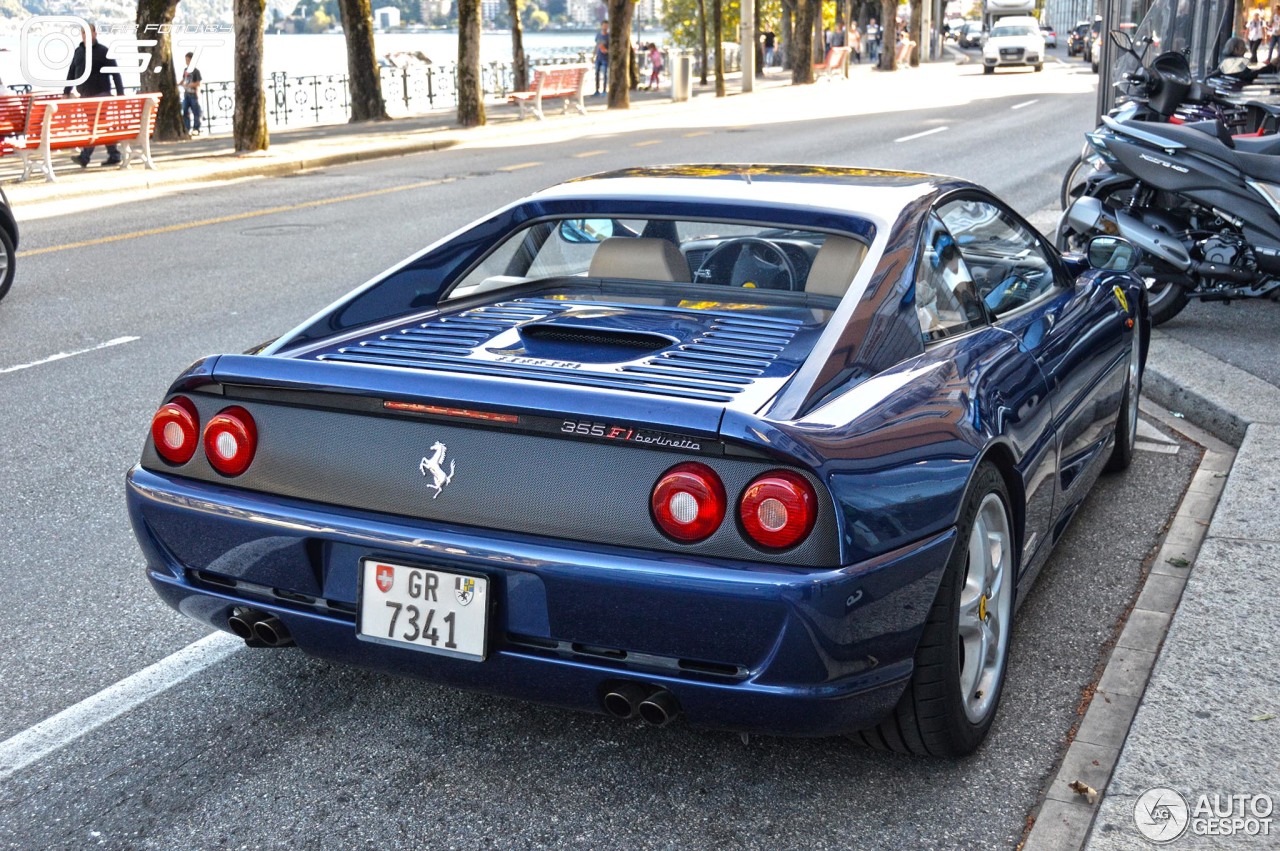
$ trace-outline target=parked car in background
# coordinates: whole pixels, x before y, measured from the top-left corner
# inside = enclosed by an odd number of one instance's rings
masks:
[[[245,354],[211,355],[188,368],[166,391],[127,485],[129,511],[154,590],[180,613],[260,647],[290,647],[337,662],[662,726],[679,717],[704,728],[814,736],[856,733],[864,744],[949,757],[973,752],[989,730],[1003,689],[1015,609],[1102,470],[1123,470],[1133,458],[1148,315],[1134,248],[1116,237],[1095,237],[1085,255],[1065,255],[982,187],[954,178],[827,166],[710,164],[631,169],[574,180],[505,207],[392,268],[276,340]],[[267,663],[253,682],[309,672],[299,664]]]
[[[1091,69],[1094,74],[1099,73],[1102,46],[1103,42],[1100,37],[1095,37],[1092,41],[1090,49],[1089,59],[1091,63]]]
[[[1086,31],[1085,40],[1085,49],[1081,60],[1093,63],[1093,70],[1097,72],[1097,60],[1093,58],[1095,55],[1095,47],[1100,41],[1102,29],[1102,22],[1100,18],[1091,23]]]
[[[1067,37],[1067,53],[1068,57],[1072,57],[1083,54],[1086,48],[1086,43],[1090,25],[1089,21],[1079,21],[1072,29]]]
[[[967,21],[963,28],[958,34],[957,39],[957,43],[959,47],[964,48],[980,47],[985,33],[985,27],[981,21]]]
[[[997,67],[1032,66],[1036,72],[1043,71],[1045,44],[1036,19],[1028,17],[1009,16],[997,20],[983,46],[983,74],[992,74]]]
[[[1056,32],[1053,27],[1046,25],[1041,25],[1040,30],[1047,49],[1056,49],[1058,45],[1058,41]]]

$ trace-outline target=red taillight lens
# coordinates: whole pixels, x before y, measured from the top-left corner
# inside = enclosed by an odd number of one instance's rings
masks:
[[[701,463],[691,462],[671,467],[657,482],[651,495],[651,509],[656,525],[667,535],[681,542],[694,542],[703,540],[715,532],[723,520],[726,509],[725,490],[719,477],[712,469]]]
[[[151,425],[151,437],[158,454],[166,461],[172,464],[185,464],[193,457],[199,442],[199,418],[194,404],[188,398],[179,396],[163,405],[153,417]]]
[[[204,432],[204,445],[206,457],[213,468],[224,475],[237,476],[244,472],[252,462],[256,450],[257,438],[256,424],[249,412],[239,406],[226,408],[209,420]]]
[[[753,480],[743,494],[740,506],[740,518],[747,535],[760,546],[772,549],[781,549],[793,546],[808,536],[815,524],[817,512],[817,499],[812,485],[800,475],[786,471],[772,471]]]

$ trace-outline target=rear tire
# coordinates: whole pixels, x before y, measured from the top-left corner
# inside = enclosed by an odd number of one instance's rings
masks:
[[[1043,64],[1038,64],[1034,66],[1034,71],[1037,72],[1042,72],[1043,70]]]
[[[989,75],[994,73],[995,69],[993,66],[984,66],[983,71],[984,75]]]
[[[1007,668],[1016,575],[1015,546],[1007,488],[1000,472],[989,462],[978,467],[957,524],[962,533],[949,560],[915,654],[913,675],[892,714],[877,726],[857,733],[852,737],[872,747],[924,755],[956,757],[972,753],[981,744],[994,720]]]
[[[16,253],[12,238],[4,229],[0,227],[0,251],[2,255],[3,269],[0,269],[0,299],[3,299],[10,289],[15,275],[16,265]]]
[[[1086,174],[1088,167],[1082,157],[1077,156],[1065,174],[1060,191],[1060,204],[1063,211],[1083,192],[1085,181],[1082,175]]]

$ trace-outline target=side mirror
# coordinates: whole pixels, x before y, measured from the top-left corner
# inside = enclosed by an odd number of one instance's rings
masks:
[[[1090,240],[1087,246],[1086,253],[1090,267],[1101,270],[1121,272],[1131,272],[1137,265],[1140,257],[1138,249],[1132,244],[1123,238],[1111,236],[1098,236]]]
[[[566,242],[577,244],[586,244],[599,243],[612,236],[614,231],[613,221],[609,219],[599,219],[595,220],[564,220],[559,227],[559,236]]]
[[[1130,36],[1127,32],[1120,30],[1111,30],[1110,35],[1113,42],[1122,50],[1128,52],[1132,52],[1134,48],[1133,42]]]

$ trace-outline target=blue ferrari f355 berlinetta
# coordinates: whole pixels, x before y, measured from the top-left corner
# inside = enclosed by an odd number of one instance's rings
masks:
[[[565,183],[512,204],[415,255],[258,351],[203,358],[170,386],[126,486],[131,519],[157,593],[180,612],[260,646],[292,646],[332,660],[659,725],[681,718],[708,728],[801,735],[850,734],[871,744],[916,753],[956,755],[974,751],[991,725],[1003,686],[1013,611],[1100,472],[1129,465],[1149,321],[1132,246],[1100,236],[1083,256],[1062,255],[990,193],[966,181],[932,175],[813,166],[696,165],[619,171]]]

